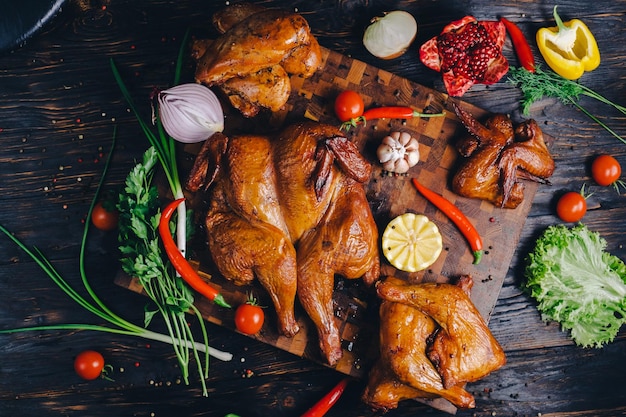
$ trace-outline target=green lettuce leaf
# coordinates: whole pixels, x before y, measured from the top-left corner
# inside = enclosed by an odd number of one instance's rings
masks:
[[[534,250],[528,255],[525,270],[526,281],[523,286],[538,303],[537,307],[545,321],[557,321],[564,331],[568,331],[576,344],[585,347],[600,347],[614,340],[626,318],[626,266],[622,260],[605,251],[606,242],[598,233],[590,231],[585,225],[580,224],[571,228],[561,225],[549,226],[537,241]]]

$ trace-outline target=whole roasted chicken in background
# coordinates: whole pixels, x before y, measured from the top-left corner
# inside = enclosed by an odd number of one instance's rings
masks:
[[[230,137],[218,133],[205,142],[197,157],[187,182],[189,191],[208,190],[209,205],[205,220],[210,253],[221,275],[239,284],[248,284],[256,277],[271,296],[278,316],[279,328],[284,335],[293,336],[299,329],[294,316],[295,294],[317,329],[321,351],[329,364],[334,365],[342,355],[340,336],[334,317],[333,294],[335,273],[349,279],[362,277],[369,286],[378,279],[380,271],[377,227],[368,204],[362,183],[370,178],[371,167],[351,142],[335,127],[312,122],[305,122],[289,126],[276,136],[246,135]]]
[[[319,44],[310,31],[308,23],[301,15],[281,10],[268,9],[249,4],[243,3],[227,7],[213,16],[213,23],[222,34],[217,40],[197,40],[192,47],[192,55],[197,61],[195,77],[196,81],[221,90],[228,98],[231,104],[246,117],[254,117],[263,107],[274,112],[281,110],[287,101],[291,92],[290,75],[309,77],[319,68],[321,61],[321,52]]]
[[[502,348],[492,335],[480,314],[470,299],[469,294],[473,281],[470,276],[462,276],[456,284],[432,283],[410,284],[397,278],[389,277],[377,284],[377,292],[382,301],[380,308],[380,356],[370,372],[368,383],[362,397],[365,403],[376,409],[385,411],[396,408],[399,402],[408,399],[442,397],[459,408],[473,408],[475,404],[474,397],[462,387],[465,383],[478,380],[504,365],[506,358]]]
[[[524,199],[524,184],[519,180],[529,180],[545,184],[549,183],[548,179],[554,172],[555,164],[545,142],[541,129],[534,120],[527,120],[516,126],[508,116],[500,114],[493,115],[483,124],[478,121],[468,112],[454,104],[455,112],[470,134],[457,142],[456,148],[465,159],[461,163],[452,180],[452,188],[455,193],[466,197],[483,199],[503,208],[516,208]]]

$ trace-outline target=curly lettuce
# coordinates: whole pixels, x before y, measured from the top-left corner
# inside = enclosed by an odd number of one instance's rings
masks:
[[[626,266],[621,259],[605,251],[606,242],[598,233],[590,231],[585,225],[580,224],[571,228],[561,225],[549,226],[537,241],[534,250],[528,255],[526,260],[524,289],[538,302],[538,308],[544,321],[557,321],[564,331],[569,331],[572,339],[579,346],[600,348],[605,344],[613,341],[626,319]]]

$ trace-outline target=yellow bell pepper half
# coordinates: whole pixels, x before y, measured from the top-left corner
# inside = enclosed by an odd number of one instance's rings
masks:
[[[577,18],[564,23],[557,13],[557,6],[555,6],[553,13],[557,26],[539,29],[536,36],[539,51],[550,68],[558,74],[567,79],[572,80],[580,78],[585,71],[592,71],[600,65],[600,53],[595,38],[586,25]]]

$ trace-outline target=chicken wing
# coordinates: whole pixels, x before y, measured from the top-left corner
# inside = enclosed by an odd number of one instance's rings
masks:
[[[500,114],[491,116],[484,125],[479,122],[468,112],[454,105],[455,112],[471,135],[457,142],[458,152],[467,159],[462,161],[452,180],[452,188],[455,193],[466,197],[483,199],[503,208],[516,208],[524,199],[524,184],[519,180],[524,179],[543,183],[547,183],[554,170],[554,162],[547,148],[540,128],[532,119],[514,127],[510,118]]]

